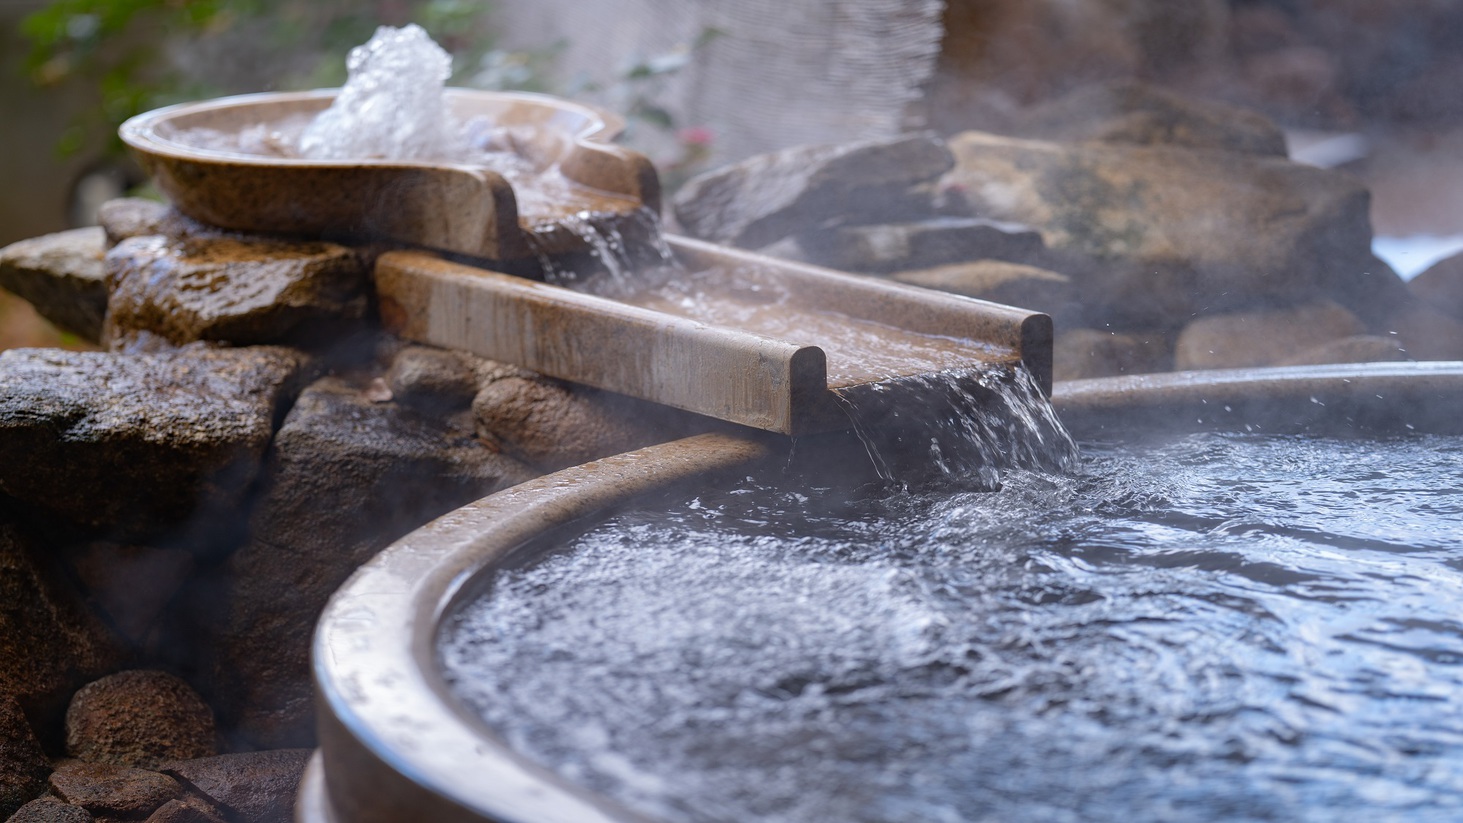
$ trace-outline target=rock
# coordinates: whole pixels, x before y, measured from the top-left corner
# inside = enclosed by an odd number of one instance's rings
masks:
[[[1463,360],[1463,322],[1420,302],[1403,305],[1394,310],[1381,322],[1373,324],[1373,333],[1395,338],[1414,360]]]
[[[1396,338],[1376,335],[1357,335],[1328,342],[1277,361],[1274,366],[1295,366],[1340,363],[1398,362],[1410,359],[1409,355]]]
[[[313,624],[329,596],[360,565],[392,541],[437,516],[480,497],[534,476],[522,463],[498,453],[476,437],[469,414],[442,421],[393,402],[371,402],[358,387],[341,378],[325,378],[304,390],[276,435],[266,487],[250,521],[250,540],[225,563],[222,591],[202,594],[201,608],[223,608],[223,614],[204,613],[200,621],[213,627],[208,647],[215,654],[213,691],[224,727],[258,748],[314,744],[309,649]]]
[[[1025,226],[975,218],[942,217],[911,223],[837,226],[813,231],[799,237],[798,242],[806,260],[837,269],[882,272],[920,268],[975,259],[992,259],[1022,262],[1032,260],[1044,250],[1041,235]]]
[[[505,369],[485,380],[472,405],[479,435],[500,445],[503,451],[541,471],[548,472],[682,436],[689,422],[677,412],[618,394],[572,385],[517,369]]]
[[[311,749],[283,749],[225,755],[164,765],[163,770],[193,791],[209,799],[223,809],[232,823],[278,823],[291,820],[291,814],[300,779],[312,753]]]
[[[699,176],[685,183],[671,204],[680,227],[694,237],[750,248],[766,246],[781,238],[813,229],[831,218],[860,218],[859,222],[893,221],[921,215],[909,213],[908,191],[949,171],[953,161],[944,143],[932,135],[913,135],[884,140],[868,140],[835,145],[798,147],[755,157]]]
[[[478,388],[477,369],[478,359],[466,353],[424,346],[409,346],[397,354],[386,377],[386,382],[394,399],[401,403],[420,409],[428,413],[444,413],[469,408]]]
[[[22,710],[12,697],[0,693],[0,819],[8,818],[29,801],[46,792],[51,766]]]
[[[225,818],[205,803],[195,798],[186,797],[184,798],[171,800],[161,806],[148,817],[144,823],[226,823]],[[288,823],[289,817],[282,817],[277,819],[281,823]]]
[[[89,762],[152,768],[161,762],[210,756],[216,753],[214,720],[211,709],[185,681],[164,671],[132,670],[110,675],[87,685],[75,694],[66,715],[66,748],[69,755]]]
[[[1408,282],[1408,286],[1411,292],[1427,305],[1456,319],[1463,320],[1463,254],[1458,254],[1437,262]]]
[[[1059,332],[1055,337],[1053,351],[1053,380],[1058,381],[1166,371],[1173,367],[1172,345],[1163,335],[1155,333],[1116,332],[1108,330],[1085,328],[1076,328]]]
[[[187,550],[103,542],[91,542],[64,549],[64,556],[73,577],[80,585],[86,597],[122,635],[136,645],[143,645],[174,597],[193,573],[197,565],[194,555]]]
[[[277,410],[287,401],[304,360],[300,353],[278,348],[220,349],[194,345],[168,355],[136,355],[32,349],[0,352],[0,447],[0,491],[80,525],[104,531],[116,538],[142,537],[176,527],[191,516],[225,519],[238,509],[256,473],[270,439]]]
[[[1033,266],[996,260],[978,260],[925,269],[895,273],[892,279],[902,282],[1004,304],[1048,313],[1057,316],[1069,314],[1073,291],[1070,278],[1062,274]]]
[[[6,823],[93,823],[94,819],[90,812],[81,807],[65,803],[57,798],[47,796],[37,798],[24,805],[13,815],[8,818]]]
[[[4,697],[12,698],[28,713],[33,727],[46,739],[59,732],[59,722],[71,693],[83,683],[116,669],[125,657],[123,645],[85,606],[48,546],[0,514],[0,605],[0,691],[0,705],[7,702]]]
[[[1349,176],[1266,157],[1159,147],[1084,144],[1066,145],[967,132],[950,141],[959,164],[949,179],[962,187],[975,214],[1034,225],[1053,252],[1091,264],[1060,269],[1075,280],[1090,320],[1104,316],[1132,327],[1161,328],[1177,318],[1242,309],[1264,299],[1288,304],[1328,297],[1349,306],[1374,300],[1375,294],[1354,292],[1369,282],[1337,274],[1361,271],[1371,261],[1367,190]]]
[[[1272,365],[1307,350],[1348,337],[1363,334],[1366,328],[1355,315],[1331,301],[1317,301],[1300,306],[1210,315],[1193,320],[1180,334],[1175,346],[1175,365],[1179,370],[1252,367]]]
[[[151,235],[158,235],[179,239],[190,236],[218,236],[228,234],[222,230],[199,223],[181,214],[166,203],[140,198],[119,198],[105,202],[98,210],[97,219],[105,234],[107,248],[111,248],[127,238]]]
[[[365,315],[367,268],[352,250],[331,243],[221,237],[188,237],[178,240],[155,235],[126,238],[107,253],[106,262],[110,286],[106,338],[124,343],[135,332],[150,332],[177,344],[201,340],[222,341],[242,345],[289,343],[308,345],[329,342],[359,327]]]
[[[183,787],[172,778],[154,771],[106,764],[89,763],[70,759],[59,764],[49,778],[52,792],[65,802],[85,809],[99,820],[144,820],[162,805],[183,795]]]
[[[0,286],[31,303],[40,314],[57,326],[92,342],[100,342],[108,296],[104,255],[104,238],[100,229],[91,227],[61,232],[18,242],[0,249]]]
[[[1126,80],[1084,87],[1024,113],[1020,130],[1024,136],[1053,141],[1089,141],[1143,145],[1165,145],[1197,149],[1226,151],[1286,158],[1287,148],[1283,131],[1263,115],[1231,106],[1191,98],[1139,82]]]

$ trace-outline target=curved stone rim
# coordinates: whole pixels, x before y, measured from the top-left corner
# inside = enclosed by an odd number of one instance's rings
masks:
[[[394,543],[361,568],[333,596],[317,626],[312,656],[320,720],[320,756],[301,794],[296,818],[309,823],[432,820],[441,823],[493,820],[509,823],[647,821],[644,817],[588,793],[520,757],[485,732],[479,721],[453,699],[436,663],[436,635],[440,623],[473,580],[539,536],[646,496],[749,467],[778,451],[765,436],[715,433],[700,435],[600,460],[530,481],[455,510]]]
[[[119,135],[124,142],[138,151],[197,162],[226,162],[232,164],[293,167],[424,166],[430,167],[457,166],[475,167],[471,164],[373,159],[367,158],[325,161],[300,158],[262,156],[194,146],[174,140],[162,133],[162,128],[177,119],[220,110],[314,104],[322,111],[333,101],[340,89],[330,88],[296,92],[257,92],[175,104],[135,115],[120,125]],[[577,116],[580,120],[578,126],[565,132],[565,136],[577,141],[609,142],[624,130],[624,119],[606,110],[549,95],[527,92],[500,92],[450,87],[444,92],[452,100],[527,104]]]
[[[1292,432],[1339,433],[1463,432],[1463,361],[1418,361],[1404,362],[1170,372],[1058,382],[1051,400],[1059,416],[1079,440],[1137,430],[1159,432],[1206,430],[1282,433]]]

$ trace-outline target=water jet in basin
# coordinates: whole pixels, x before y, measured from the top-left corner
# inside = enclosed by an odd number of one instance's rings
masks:
[[[748,679],[738,690],[701,692],[704,737],[684,729],[670,736],[713,760],[781,758],[775,750],[719,750],[706,719],[722,709],[723,731],[737,731],[749,701],[866,713],[851,726],[861,741],[784,729],[833,748],[802,750],[806,756],[881,761],[878,731],[902,728],[934,752],[949,715],[909,719],[893,696],[912,685],[862,665],[860,641],[893,648],[927,696],[932,684],[978,686],[967,750],[1015,767],[1025,751],[1037,761],[980,779],[959,815],[983,808],[1038,819],[1124,819],[1163,807],[1200,819],[1333,814],[1342,808],[1404,814],[1463,803],[1463,783],[1444,765],[1463,747],[1463,729],[1444,698],[1462,639],[1447,614],[1457,580],[1460,498],[1447,481],[1461,444],[1426,431],[1456,431],[1463,367],[1456,363],[1176,376],[1085,384],[1055,399],[1077,429],[1135,444],[1103,455],[1097,486],[1073,497],[1079,527],[1048,520],[1051,482],[1011,483],[1005,495],[1027,496],[1036,509],[939,508],[936,520],[1007,541],[947,550],[891,536],[873,560],[889,567],[858,584],[858,564],[816,535],[779,550],[731,540],[681,556],[632,549],[608,567],[633,577],[642,559],[649,577],[695,577],[696,566],[749,551],[765,568],[738,566],[747,576],[754,646],[770,621],[756,619],[767,595],[796,604],[800,563],[818,567],[813,588],[880,583],[914,622],[882,609],[842,647],[843,669],[814,657],[798,678]],[[523,528],[495,529],[483,514],[502,504],[553,529],[585,532],[585,508],[567,505],[569,484],[586,480],[609,511],[626,502],[605,488],[634,477],[635,492],[685,484],[685,444],[679,444],[663,482],[652,481],[653,455],[621,458],[543,483],[548,506],[490,498],[410,537],[362,570],[331,605],[317,637],[317,676],[328,717],[321,754],[302,797],[302,819],[375,820],[407,819],[418,802],[440,820],[726,819],[674,793],[705,778],[660,773],[672,799],[644,800],[657,790],[638,753],[603,747],[625,729],[593,734],[585,761],[571,752],[555,766],[604,758],[572,782],[540,765],[546,749],[514,750],[501,743],[504,734],[555,749],[592,718],[563,714],[557,731],[502,724],[514,712],[513,682],[541,689],[575,655],[598,659],[601,648],[545,647],[537,630],[603,622],[612,635],[647,587],[617,599],[603,570],[548,593],[549,610],[522,624],[510,618],[519,585],[542,592],[538,569],[584,566],[573,554],[541,560],[564,540],[534,541]],[[640,665],[668,674],[649,634],[639,656],[569,682],[570,702],[549,705],[597,704],[599,690],[636,680],[654,705],[674,706],[709,660],[682,659],[679,678],[635,679]],[[447,669],[441,641],[456,655],[476,641],[450,627],[460,613],[498,609],[496,629],[525,635],[493,643],[490,668],[539,662],[534,668]],[[1302,435],[1208,435],[1154,447],[1111,423],[1124,412],[1166,406],[1170,428],[1307,432]],[[894,797],[875,819],[910,819],[954,801],[940,774],[901,773],[928,790]],[[1358,495],[1396,495],[1390,484],[1428,495],[1401,518],[1357,519]],[[707,467],[744,476],[759,447],[702,440]],[[917,556],[967,579],[939,580],[895,561]],[[1191,408],[1251,408],[1250,417],[1192,419]],[[725,654],[716,643],[694,643],[667,653]],[[504,705],[480,719],[481,694],[496,690]],[[858,616],[869,604],[857,599],[827,622]],[[763,530],[782,531],[775,511],[754,515]],[[757,813],[755,787],[730,819]],[[752,778],[783,801],[781,777]],[[1318,517],[1310,524],[1287,521],[1295,504]],[[737,627],[696,624],[707,639]],[[1043,763],[1069,769],[1042,784]],[[1378,460],[1388,447],[1412,469]],[[617,699],[645,709],[632,686]],[[1089,794],[1060,799],[1074,780]],[[583,785],[613,790],[615,799],[589,794]],[[636,645],[622,631],[605,645]],[[573,605],[576,584],[593,603]],[[976,774],[992,760],[962,762]],[[1138,807],[1118,793],[1137,788]],[[1022,785],[1035,794],[1002,795]]]

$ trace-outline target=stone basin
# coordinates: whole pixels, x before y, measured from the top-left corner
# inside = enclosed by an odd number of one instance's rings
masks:
[[[321,747],[307,772],[296,811],[300,823],[372,823],[419,819],[446,821],[635,821],[647,818],[573,785],[510,750],[453,696],[439,667],[437,645],[441,623],[464,601],[477,595],[496,569],[535,557],[644,496],[720,482],[782,452],[776,440],[713,433],[568,469],[473,503],[407,536],[366,565],[335,595],[317,629],[313,662],[322,717]],[[1106,438],[1145,433],[1152,429],[1334,433],[1459,432],[1456,410],[1463,399],[1463,362],[1438,362],[1171,374],[1058,383],[1053,402],[1074,431]]]
[[[142,114],[124,123],[119,132],[150,176],[181,212],[202,222],[234,230],[344,239],[370,239],[420,246],[481,258],[513,259],[552,249],[531,249],[525,235],[536,231],[556,243],[572,242],[573,234],[551,229],[573,215],[629,215],[642,208],[659,210],[660,189],[655,170],[645,156],[609,143],[624,127],[618,117],[591,107],[543,95],[447,89],[448,106],[459,119],[482,115],[496,126],[521,127],[531,136],[517,150],[540,169],[556,168],[567,184],[564,196],[527,201],[502,175],[484,166],[460,163],[426,163],[383,160],[321,161],[253,153],[199,139],[205,130],[229,136],[258,125],[300,124],[331,106],[336,90],[252,94],[177,105]]]

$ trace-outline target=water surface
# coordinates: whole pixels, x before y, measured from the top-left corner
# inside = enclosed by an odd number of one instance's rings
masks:
[[[516,749],[576,781],[649,814],[677,821],[1005,821],[1454,820],[1463,812],[1463,489],[1457,479],[1463,439],[1421,436],[1379,441],[1209,434],[1141,446],[1085,445],[1082,467],[1069,477],[1010,471],[997,493],[889,493],[851,502],[753,482],[695,498],[668,513],[629,513],[529,567],[510,570],[444,629],[442,656],[456,693]]]

